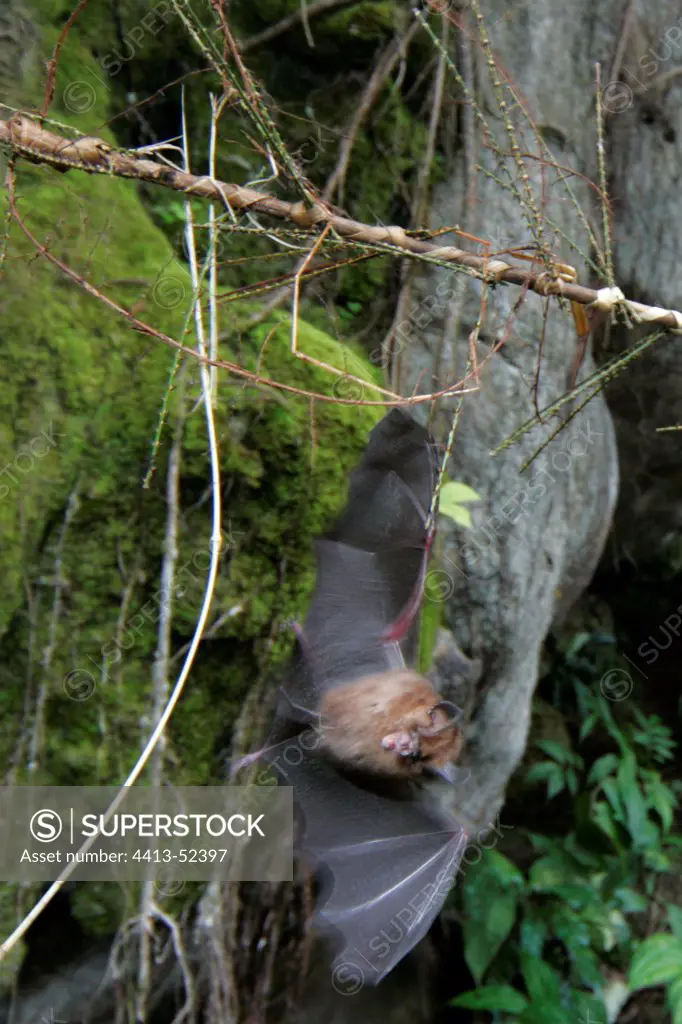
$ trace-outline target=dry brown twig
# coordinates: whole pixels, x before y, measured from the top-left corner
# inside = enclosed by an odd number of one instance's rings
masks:
[[[89,281],[62,261],[33,235],[18,211],[16,199],[16,185],[14,171],[10,166],[7,176],[7,188],[10,213],[37,251],[86,292],[123,318],[131,328],[191,357],[204,366],[214,366],[231,371],[236,376],[244,378],[248,383],[257,386],[265,385],[292,394],[335,404],[378,406],[392,406],[415,405],[463,392],[464,381],[446,387],[437,392],[393,400],[387,399],[376,401],[357,398],[346,398],[314,392],[265,377],[256,372],[249,371],[240,365],[226,360],[213,360],[141,320],[115,300],[98,289]],[[368,380],[365,385],[372,391],[376,385]]]
[[[419,24],[413,23],[403,37],[397,37],[388,45],[379,58],[360,99],[350,123],[343,134],[337,162],[321,194],[325,200],[332,200],[336,194],[339,205],[343,206],[345,182],[352,152],[360,129],[397,62],[419,29]]]
[[[294,280],[291,323],[291,341],[290,346],[292,355],[312,365],[328,371],[334,375],[359,384],[364,388],[368,384],[367,380],[357,377],[299,350],[298,345],[298,327],[301,280],[309,264],[314,258],[330,229],[330,225],[326,225],[322,232],[294,275]],[[372,385],[373,389],[388,396],[393,399],[400,399],[398,395],[377,385]]]
[[[67,140],[41,127],[25,115],[17,115],[0,124],[0,142],[18,156],[62,170],[79,169],[87,172],[111,175],[157,184],[185,194],[226,203],[235,211],[255,210],[280,221],[288,221],[299,227],[313,229],[328,225],[340,237],[352,243],[363,243],[377,250],[420,259],[440,265],[461,268],[490,283],[523,286],[542,296],[561,295],[571,301],[600,310],[610,311],[625,302],[635,321],[657,325],[675,331],[682,331],[682,313],[627,300],[617,289],[607,288],[597,290],[563,280],[560,275],[545,272],[535,273],[500,260],[473,254],[454,246],[444,246],[411,236],[400,226],[369,225],[334,213],[325,205],[316,202],[310,208],[301,202],[288,202],[252,189],[189,173],[115,149],[101,139],[86,137],[76,140]],[[151,333],[178,348],[186,348],[137,321],[132,325],[144,333]],[[412,403],[432,399],[449,393],[450,389],[406,400]],[[218,364],[248,377],[249,373],[239,366],[218,360]],[[132,315],[108,298],[106,303],[130,320]],[[66,270],[34,237],[30,235],[38,249]],[[10,197],[12,215],[20,222],[15,197]],[[287,389],[285,384],[270,381],[271,386]],[[196,357],[194,350],[187,349],[188,353]],[[96,290],[89,285],[87,289],[96,294]]]
[[[46,116],[54,96],[59,58],[60,53],[70,31],[89,2],[89,0],[80,0],[69,16],[66,23],[63,27],[54,48],[52,56],[47,63],[47,76],[42,111],[42,117]]]

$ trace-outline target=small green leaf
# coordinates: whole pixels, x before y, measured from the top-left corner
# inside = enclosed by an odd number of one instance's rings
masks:
[[[672,825],[674,809],[677,803],[676,797],[671,788],[664,783],[659,779],[648,782],[645,788],[649,804],[659,815],[665,831],[669,831]]]
[[[644,850],[644,859],[646,867],[655,872],[662,873],[672,870],[672,862],[670,857],[662,850],[654,848]]]
[[[553,856],[547,856],[539,859],[532,864],[529,874],[529,884],[534,891],[546,891],[558,885],[564,884],[567,880],[567,875],[563,866]]]
[[[672,932],[677,939],[682,941],[682,908],[674,904],[667,904],[668,918]]]
[[[566,783],[563,773],[557,765],[557,773],[548,780],[547,789],[547,799],[551,800],[561,792],[565,787]]]
[[[544,1004],[530,1005],[517,1020],[517,1024],[575,1024],[575,1015],[570,1013],[557,1004]]]
[[[579,735],[580,740],[584,740],[591,732],[598,721],[598,717],[596,713],[590,713],[583,721],[580,728]]]
[[[615,898],[619,901],[620,907],[624,913],[635,913],[645,911],[648,907],[648,902],[645,896],[639,892],[628,887],[615,889],[614,894]]]
[[[578,1024],[605,1024],[605,1022],[615,1020],[615,1017],[609,1016],[608,1010],[603,1001],[590,993],[574,990],[572,994]]]
[[[473,526],[470,511],[462,506],[468,503],[480,501],[480,496],[472,489],[466,485],[458,482],[450,481],[444,485],[441,491],[439,503],[439,512],[451,519],[459,525],[469,528]]]
[[[620,848],[621,843],[618,829],[615,822],[613,813],[611,809],[605,801],[600,801],[593,806],[592,815],[594,823],[608,836],[617,848]]]
[[[481,981],[486,971],[514,926],[517,906],[517,896],[515,892],[498,893],[488,916],[484,922],[469,922],[464,931],[464,954],[466,962],[477,984]]]
[[[548,935],[548,926],[546,921],[540,916],[537,910],[533,914],[533,908],[531,904],[524,915],[520,928],[520,940],[521,948],[532,956],[541,957],[545,941]]]
[[[671,1010],[672,1020],[672,1024],[682,1024],[682,978],[678,978],[671,982],[668,989],[668,1003]]]
[[[511,886],[523,891],[525,885],[525,879],[523,874],[515,864],[507,857],[497,850],[491,849],[486,854],[485,862],[487,871],[494,876],[497,883],[505,887]]]
[[[526,953],[521,953],[521,967],[526,987],[533,1004],[555,1004],[560,1005],[561,989],[561,978],[557,971],[540,959],[530,956]]]
[[[543,782],[548,780],[552,775],[556,774],[558,767],[555,762],[545,761],[531,766],[527,772],[524,780],[528,783]]]
[[[454,481],[449,481],[442,487],[440,500],[441,506],[444,499],[448,502],[453,502],[456,504],[464,504],[474,502],[478,502],[482,500],[479,494],[469,486],[463,483]]]
[[[480,984],[486,971],[514,926],[518,900],[524,884],[523,873],[505,857],[497,851],[489,850],[483,859],[468,872],[462,891],[464,914],[464,953],[467,964],[477,984]]]
[[[584,884],[563,884],[547,887],[546,891],[550,891],[559,897],[571,906],[576,908],[580,908],[599,904],[599,899],[594,889]]]
[[[627,820],[627,826],[635,846],[640,849],[649,844],[642,841],[642,831],[647,817],[644,799],[637,777],[635,756],[631,751],[627,751],[621,759],[617,772],[617,776],[621,797],[626,810]]]
[[[656,933],[645,939],[636,951],[631,966],[628,980],[630,989],[634,991],[640,989],[663,984],[682,978],[682,941],[674,935],[667,933]]]
[[[517,1014],[523,1012],[528,1005],[525,997],[511,986],[504,984],[494,985],[490,984],[474,991],[462,994],[451,1001],[451,1005],[469,1009],[496,1010]]]
[[[536,746],[546,753],[556,761],[561,764],[565,764],[570,762],[572,758],[572,752],[564,745],[552,740],[540,740],[536,742]]]
[[[624,824],[625,820],[625,813],[622,802],[620,789],[617,783],[616,779],[609,777],[603,781],[602,786],[603,791],[607,798],[612,809],[614,819],[620,823]]]
[[[642,825],[637,846],[642,850],[657,849],[661,847],[661,835],[660,830],[654,821],[646,818]]]
[[[613,753],[609,753],[599,758],[591,767],[587,780],[588,784],[600,783],[605,778],[615,772],[618,766],[618,757]]]
[[[473,528],[473,522],[469,510],[463,506],[452,504],[446,510],[440,508],[441,513],[445,515],[457,524],[466,528]]]
[[[591,639],[591,634],[585,631],[576,633],[568,644],[565,650],[565,657],[568,659],[574,658]]]

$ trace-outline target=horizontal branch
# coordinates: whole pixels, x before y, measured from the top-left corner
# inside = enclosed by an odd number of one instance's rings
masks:
[[[674,331],[682,331],[682,313],[626,300],[619,288],[592,289],[567,280],[561,275],[568,269],[559,263],[539,273],[497,259],[473,254],[457,248],[410,236],[400,226],[372,226],[338,214],[325,203],[288,202],[252,189],[189,173],[125,151],[118,151],[101,139],[91,137],[69,140],[48,131],[26,116],[18,114],[4,122],[0,120],[0,142],[20,157],[64,171],[72,169],[133,179],[163,186],[179,192],[223,203],[234,211],[252,211],[305,228],[329,226],[338,236],[352,243],[362,243],[408,257],[425,258],[440,264],[458,266],[490,283],[503,283],[522,286],[543,296],[560,295],[572,302],[609,312],[622,303],[636,322],[655,324]]]

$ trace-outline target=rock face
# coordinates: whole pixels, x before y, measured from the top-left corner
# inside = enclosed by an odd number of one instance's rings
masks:
[[[519,301],[519,290],[498,287],[483,296],[480,282],[431,268],[415,281],[412,309],[402,324],[402,340],[407,342],[403,385],[408,392],[418,378],[442,385],[463,375],[470,357],[478,363],[477,394],[465,396],[449,473],[474,488],[483,499],[473,512],[474,529],[450,531],[444,553],[453,591],[445,617],[463,651],[482,660],[482,672],[476,687],[453,693],[470,715],[465,762],[471,773],[457,796],[463,816],[479,828],[492,820],[502,802],[507,781],[524,752],[542,642],[589,581],[603,549],[618,491],[618,465],[612,421],[601,394],[580,411],[586,393],[493,457],[491,453],[521,425],[570,389],[578,357],[578,339],[570,312],[531,294]],[[594,61],[609,62],[617,5],[595,11],[551,3],[516,6],[485,4],[485,16],[499,75],[507,74],[521,103],[513,110],[511,93],[493,84],[480,45],[465,41],[481,113],[490,126],[492,146],[465,137],[463,158],[455,162],[450,180],[436,191],[432,208],[433,226],[460,223],[471,233],[491,241],[492,251],[545,240],[560,261],[575,265],[583,282],[591,276],[579,254],[591,248],[578,205],[592,217],[598,207],[584,181],[572,179],[569,195],[553,162],[597,177],[594,119]],[[545,161],[525,161],[533,200],[529,201],[507,130],[511,123],[521,151],[541,152]],[[473,352],[469,338],[481,313],[482,298],[488,305]],[[589,350],[582,361],[578,381],[595,371]],[[476,160],[485,169],[472,180],[467,171]],[[469,208],[465,199],[475,192],[476,204]],[[524,463],[541,449],[527,469]]]
[[[619,102],[608,122],[610,186],[614,207],[615,273],[624,290],[636,299],[679,310],[682,305],[682,286],[679,271],[682,244],[679,232],[680,209],[678,179],[682,125],[680,90],[682,83],[682,10],[678,3],[669,0],[655,5],[636,4],[630,32],[625,36]],[[608,387],[607,398],[617,431],[622,470],[622,491],[615,523],[616,552],[639,565],[660,560],[679,563],[681,461],[678,432],[656,433],[656,428],[682,423],[682,400],[678,384],[682,358],[682,340],[668,333]],[[620,351],[636,337],[615,330],[610,349]]]

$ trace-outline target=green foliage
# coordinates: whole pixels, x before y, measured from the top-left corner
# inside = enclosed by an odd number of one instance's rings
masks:
[[[173,393],[149,491],[141,487],[174,353],[159,341],[141,335],[36,253],[17,224],[10,222],[6,261],[2,265],[3,388],[0,397],[0,468],[10,465],[43,431],[56,442],[0,492],[1,565],[4,585],[0,600],[0,762],[24,782],[38,686],[45,691],[34,783],[70,785],[118,783],[131,768],[149,731],[152,662],[157,641],[159,571],[164,550],[166,465],[182,389]],[[316,403],[221,375],[216,413],[223,490],[225,543],[211,619],[239,608],[200,649],[187,690],[173,718],[166,747],[168,780],[176,785],[222,781],[231,728],[248,691],[267,663],[274,673],[291,648],[291,632],[279,627],[304,612],[313,582],[313,541],[343,504],[347,477],[382,409]],[[30,231],[70,268],[164,334],[180,338],[192,292],[187,272],[162,232],[151,223],[133,183],[74,171],[64,174],[18,162],[18,208]],[[190,368],[187,378],[188,410],[181,459],[181,507],[178,567],[186,566],[175,595],[172,644],[176,653],[192,634],[203,595],[210,534],[209,461],[197,376]],[[220,353],[302,389],[328,391],[335,378],[290,354],[288,317],[276,313],[256,327],[238,327],[254,310],[243,305],[224,321],[231,332]],[[61,53],[54,116],[107,139],[109,88],[96,89],[94,106],[75,116],[61,104],[70,85],[96,78],[97,65],[74,29]],[[300,350],[368,382],[363,386],[340,376],[337,394],[342,397],[357,386],[372,400],[376,373],[357,346],[344,345],[304,320],[299,323]],[[79,885],[71,910],[91,934],[111,934],[124,913],[117,889]],[[75,496],[76,510],[65,537],[59,574],[62,590],[58,616],[54,614],[56,556],[69,500]],[[88,700],[72,700],[67,686],[71,672],[85,673],[94,688]],[[3,935],[17,922],[14,889],[1,886]],[[165,228],[177,230],[182,216],[177,198],[172,196]],[[46,48],[56,40],[56,30],[47,29]]]
[[[546,781],[547,785],[547,799],[551,800],[566,787],[574,797],[578,791],[579,772],[584,768],[583,759],[557,742],[549,740],[537,742],[538,747],[550,756],[550,760],[540,762],[534,765],[528,772],[526,776],[526,782]]]
[[[463,903],[467,924],[464,934],[464,946],[465,958],[475,980],[480,983],[487,969],[514,926],[519,899],[524,883],[523,877],[510,861],[497,851],[491,850],[467,875],[467,881],[463,891]],[[495,908],[495,914],[489,914],[491,902]]]
[[[674,1022],[682,1021],[682,907],[668,904],[669,929],[644,938],[640,919],[648,910],[657,874],[680,871],[680,840],[673,832],[677,798],[674,785],[664,779],[658,767],[676,754],[671,734],[656,716],[647,716],[631,702],[627,708],[606,700],[598,686],[587,684],[588,668],[595,669],[588,638],[570,650],[571,672],[562,667],[572,686],[580,716],[578,737],[586,752],[578,754],[567,745],[548,739],[535,744],[547,757],[525,771],[526,785],[546,784],[546,799],[572,806],[572,827],[563,835],[527,833],[535,855],[524,873],[498,851],[491,851],[467,871],[461,894],[465,957],[477,987],[453,1000],[456,1006],[489,1010],[495,1021],[519,1024],[573,1024],[582,1018],[612,1024],[625,1000],[640,989],[665,984]],[[602,746],[597,756],[589,758],[596,746]],[[574,669],[580,659],[580,678]]]
[[[466,508],[467,504],[480,501],[481,499],[477,492],[467,485],[460,482],[448,481],[441,489],[439,504],[439,512],[452,520],[458,525],[469,528],[473,526],[470,511]]]
[[[439,552],[441,547],[437,538],[432,560],[433,567],[426,576],[420,623],[419,651],[418,666],[420,672],[425,673],[431,668],[433,655],[442,621],[445,603],[452,593],[454,585],[450,573],[443,568]],[[472,525],[471,516],[465,504],[481,500],[479,496],[469,485],[448,480],[441,489],[439,501],[439,512],[459,525],[469,529]]]
[[[647,937],[636,950],[630,969],[628,980],[629,988],[633,992],[654,986],[667,985],[668,1004],[672,1017],[673,1024],[682,1023],[682,907],[669,903],[667,907],[670,932],[658,932]]]

